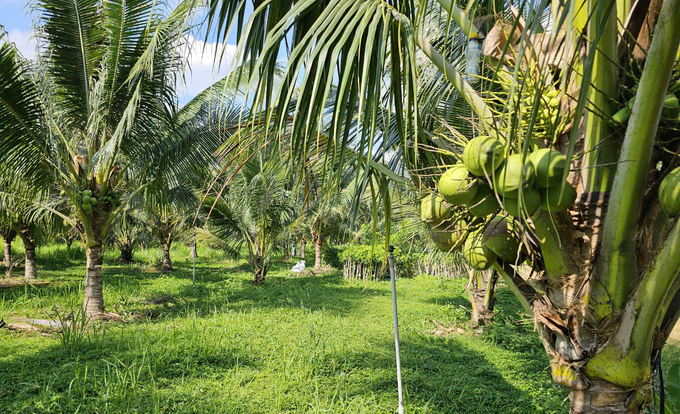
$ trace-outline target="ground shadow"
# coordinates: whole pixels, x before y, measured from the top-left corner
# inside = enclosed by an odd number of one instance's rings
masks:
[[[204,342],[193,341],[187,337],[193,334],[185,330],[175,332],[171,327],[161,331],[126,329],[122,327],[100,325],[98,331],[81,338],[73,338],[70,348],[66,348],[58,338],[52,345],[31,354],[11,357],[12,344],[0,342],[0,412],[15,413],[23,412],[66,413],[81,411],[84,405],[97,410],[88,412],[107,412],[106,405],[115,406],[115,412],[176,412],[171,409],[158,410],[152,395],[170,390],[178,396],[172,401],[182,400],[181,391],[175,391],[174,387],[187,381],[206,381],[227,370],[236,369],[257,370],[259,366],[240,345],[216,340]],[[193,406],[200,407],[200,402],[194,395],[190,401]],[[15,337],[17,341],[25,340],[27,335],[17,333]],[[90,399],[96,397],[97,402],[92,405]],[[248,401],[241,401],[240,405],[245,406]],[[245,413],[249,410],[238,410]]]
[[[523,371],[534,372],[545,377],[540,388],[524,391],[511,384],[485,356],[464,343],[453,339],[422,335],[412,335],[401,341],[401,356],[404,397],[407,407],[427,407],[427,413],[520,413],[524,414],[537,412],[568,413],[568,405],[562,410],[557,410],[564,398],[564,390],[551,382],[549,375],[544,369],[548,362],[547,358],[526,359]],[[381,351],[344,355],[331,355],[325,365],[342,367],[343,371],[353,367],[372,367],[374,374],[367,382],[358,381],[348,397],[373,393],[397,401],[394,347],[393,341],[379,344]],[[336,371],[334,375],[343,374]]]

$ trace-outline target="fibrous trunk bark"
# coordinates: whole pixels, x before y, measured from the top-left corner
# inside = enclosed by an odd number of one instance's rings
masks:
[[[494,316],[495,294],[495,289],[497,278],[496,272],[489,271],[487,276],[474,274],[471,275],[471,287],[465,287],[471,302],[472,309],[471,316],[471,322],[474,327],[483,326],[489,324],[492,320]]]
[[[11,265],[12,259],[12,249],[11,245],[13,238],[12,238],[8,236],[4,238],[3,237],[4,245],[4,254],[3,263],[5,267],[9,267]]]
[[[323,235],[316,231],[312,231],[312,237],[315,250],[315,265],[314,269],[316,272],[320,272],[322,267],[322,263],[321,258],[322,249]]]
[[[119,260],[120,262],[128,264],[133,262],[133,250],[132,246],[128,245],[122,245],[120,249],[120,255]]]
[[[262,257],[256,256],[253,260],[253,265],[255,269],[254,272],[254,276],[253,285],[258,286],[262,285],[264,283],[268,269],[266,264]]]
[[[493,303],[491,303],[489,307],[485,302],[486,294],[487,293],[486,289],[472,289],[471,292],[474,303],[472,307],[471,322],[474,327],[484,326],[491,322],[493,318]]]
[[[305,237],[302,237],[300,241],[301,247],[300,253],[300,257],[301,259],[305,259],[306,244],[307,242]]]
[[[35,248],[36,249],[35,243],[25,241],[25,281],[32,281],[37,279],[37,264]]]
[[[88,247],[86,252],[87,258],[86,282],[84,294],[84,307],[86,315],[89,317],[97,318],[101,317],[104,311],[103,284],[102,271],[103,255],[102,246]]]
[[[591,381],[590,386],[585,390],[570,390],[569,396],[571,404],[570,414],[637,414],[641,412],[640,404],[636,404],[635,390],[628,390],[606,382],[598,381]]]
[[[167,243],[163,245],[162,257],[162,264],[163,270],[164,272],[168,272],[174,270],[172,266],[172,263],[170,253],[170,243]]]

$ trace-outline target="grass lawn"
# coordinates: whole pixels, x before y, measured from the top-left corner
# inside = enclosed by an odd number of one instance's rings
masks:
[[[160,259],[160,251],[136,252],[137,265],[117,265],[115,251],[107,251],[104,272],[106,309],[124,316],[147,313],[133,322],[100,322],[83,334],[74,329],[55,335],[0,330],[0,413],[395,413],[397,404],[389,282],[345,283],[339,271],[317,276],[292,276],[288,271],[293,262],[277,261],[264,286],[256,288],[249,283],[251,276],[243,262],[226,261],[207,250],[200,250],[194,287],[187,248],[180,246],[173,251],[176,270],[169,274],[159,273],[153,265]],[[459,332],[447,338],[427,333],[437,323],[467,328],[467,315],[460,305],[470,307],[463,289],[464,280],[439,280],[431,277],[401,278],[398,283],[403,374],[407,413],[568,413],[567,391],[552,384],[547,361],[536,334],[509,290],[500,288],[498,310],[502,310],[494,327],[479,335]],[[67,255],[64,246],[49,246],[38,252],[39,278],[51,282],[40,287],[24,286],[0,289],[0,317],[12,322],[21,317],[48,318],[69,313],[80,305],[85,254],[75,248]],[[172,301],[150,306],[148,300],[174,294]],[[667,358],[678,360],[677,349],[669,349]]]

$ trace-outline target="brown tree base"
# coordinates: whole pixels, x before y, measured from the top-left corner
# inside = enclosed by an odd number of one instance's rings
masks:
[[[641,405],[638,398],[640,394],[635,390],[628,390],[606,382],[600,381],[591,381],[589,389],[583,390],[570,390],[569,396],[571,403],[571,407],[570,414],[637,414],[641,413]]]

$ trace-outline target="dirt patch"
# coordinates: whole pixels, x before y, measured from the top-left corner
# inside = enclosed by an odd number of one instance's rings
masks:
[[[455,334],[467,334],[468,332],[464,329],[458,327],[452,326],[447,327],[440,324],[435,320],[431,320],[432,323],[435,324],[435,329],[425,331],[424,333],[432,334],[436,336],[447,337],[451,336]]]
[[[175,295],[174,294],[170,294],[165,296],[147,301],[148,304],[160,304],[173,300],[173,299]]]

